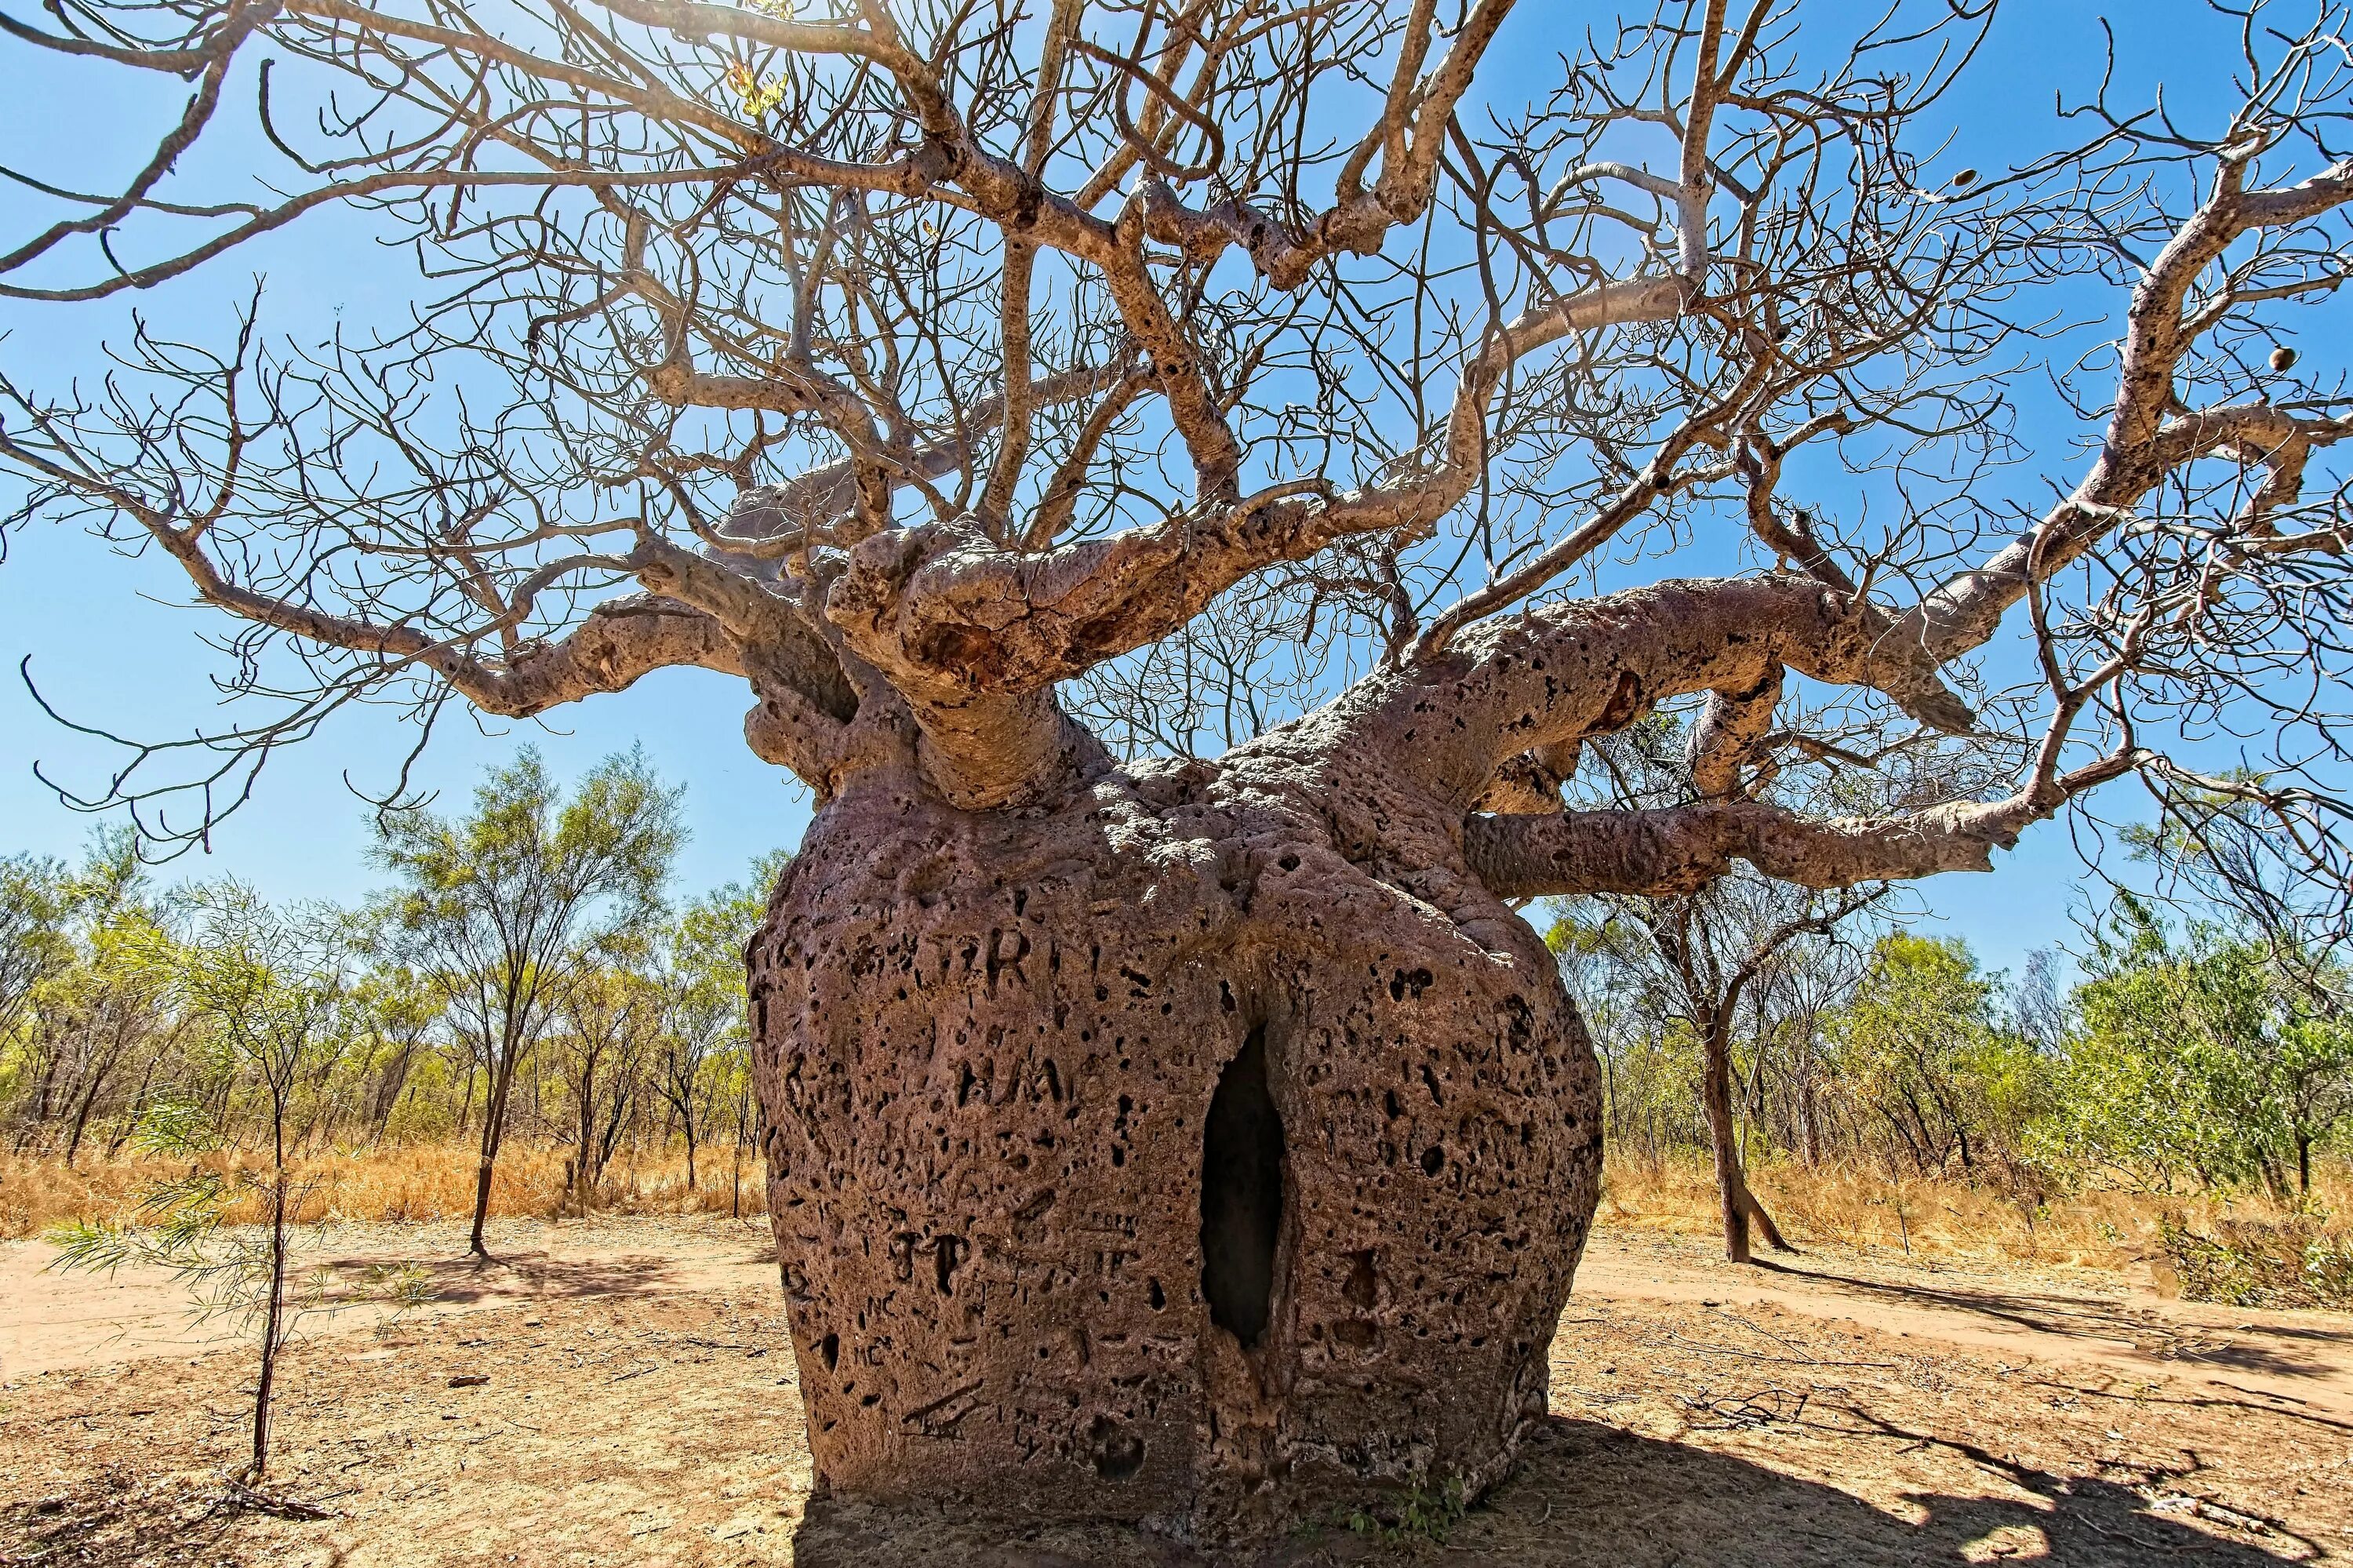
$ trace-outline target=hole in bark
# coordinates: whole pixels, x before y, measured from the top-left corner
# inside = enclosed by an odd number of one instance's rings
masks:
[[[1222,1073],[1205,1123],[1202,1208],[1203,1291],[1213,1322],[1233,1333],[1244,1349],[1256,1345],[1269,1319],[1274,1259],[1282,1200],[1284,1142],[1281,1119],[1268,1086],[1263,1029],[1252,1030],[1243,1047]]]
[[[1433,1144],[1425,1150],[1420,1159],[1420,1166],[1428,1176],[1436,1177],[1442,1169],[1445,1161],[1444,1151],[1440,1146]]]
[[[1351,1270],[1343,1287],[1343,1294],[1349,1302],[1361,1308],[1370,1308],[1375,1304],[1377,1291],[1377,1282],[1373,1261],[1374,1254],[1368,1249],[1348,1255],[1352,1261]]]
[[[818,1342],[818,1349],[821,1360],[829,1372],[837,1370],[839,1358],[839,1336],[829,1332]]]
[[[1156,1312],[1164,1309],[1166,1303],[1165,1292],[1159,1281],[1155,1277],[1149,1279],[1147,1298],[1150,1308]]]
[[[1133,1478],[1142,1468],[1145,1457],[1145,1445],[1141,1439],[1120,1429],[1119,1425],[1109,1416],[1098,1415],[1091,1425],[1089,1435],[1094,1447],[1094,1465],[1101,1478],[1109,1481],[1124,1481]]]

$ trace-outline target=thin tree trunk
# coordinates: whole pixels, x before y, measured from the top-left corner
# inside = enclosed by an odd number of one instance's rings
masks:
[[[272,1122],[274,1162],[269,1249],[269,1277],[261,1344],[260,1365],[256,1387],[251,1474],[258,1483],[267,1469],[275,1366],[284,1330],[284,1283],[286,1268],[286,1214],[288,1192],[282,1098],[273,1108]]]
[[[508,1098],[518,1061],[519,1052],[510,1044],[500,1062],[493,1065],[481,1139],[476,1197],[469,1249],[472,1255],[488,1259],[484,1230],[491,1196],[495,1162],[500,1151]]]
[[[396,1108],[406,1084],[418,1042],[413,1039],[405,1044],[392,1064],[384,1069],[377,1085],[373,1113],[374,1128],[371,1139],[372,1146],[380,1147],[387,1134],[389,1120]]]
[[[1779,1252],[1795,1255],[1799,1250],[1788,1241],[1746,1181],[1744,1172],[1741,1177],[1741,1196],[1747,1211],[1769,1246]]]
[[[150,1054],[139,1085],[127,1102],[124,1115],[119,1119],[116,1130],[108,1146],[107,1158],[111,1160],[117,1155],[140,1121],[140,1111],[163,1054],[160,1050]]]
[[[52,1097],[55,1089],[56,1078],[61,1058],[58,1052],[52,1050],[47,1053],[42,1074],[37,1086],[31,1115],[31,1126],[36,1128],[43,1128],[50,1118]]]
[[[1752,1220],[1768,1245],[1780,1252],[1796,1253],[1746,1181],[1732,1102],[1728,1033],[1711,1022],[1702,1032],[1705,1059],[1702,1091],[1720,1199],[1720,1211],[1727,1260],[1743,1265],[1753,1261],[1749,1227]]]
[[[110,1061],[94,1069],[77,1107],[63,1161],[69,1170],[72,1168],[96,1101],[112,1070],[113,1063]]]
[[[593,1089],[594,1065],[593,1061],[583,1073],[583,1086],[576,1099],[576,1158],[573,1165],[572,1197],[581,1215],[585,1217],[588,1209],[589,1192],[592,1185],[593,1141],[595,1134],[596,1105]]]
[[[1751,1207],[1742,1176],[1731,1099],[1728,1041],[1712,1018],[1701,1029],[1704,1057],[1702,1093],[1720,1201],[1720,1216],[1727,1260],[1738,1265],[1751,1262],[1749,1217]]]

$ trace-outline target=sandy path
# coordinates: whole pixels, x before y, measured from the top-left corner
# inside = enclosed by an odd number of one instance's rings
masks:
[[[2084,1270],[1924,1268],[1857,1256],[1810,1254],[1746,1270],[1727,1268],[1690,1240],[1621,1234],[1598,1236],[1577,1277],[1579,1298],[1742,1307],[1763,1304],[1888,1335],[1936,1340],[1982,1355],[2090,1367],[2113,1375],[2184,1383],[2219,1397],[2256,1396],[2353,1421],[2353,1314],[2232,1308],[2168,1298],[2116,1277]]]
[[[1097,1525],[1043,1526],[1001,1552],[965,1510],[882,1520],[816,1500],[776,1277],[759,1230],[709,1222],[618,1220],[501,1226],[497,1265],[469,1266],[456,1227],[350,1227],[331,1254],[353,1279],[374,1262],[424,1261],[439,1300],[389,1324],[382,1302],[350,1302],[282,1368],[273,1484],[322,1513],[288,1519],[223,1507],[219,1478],[249,1442],[250,1351],[189,1331],[176,1286],[147,1273],[105,1282],[45,1273],[46,1247],[0,1249],[0,1563],[65,1568],[1234,1568]],[[1897,1568],[2035,1557],[2073,1568],[2140,1568],[2174,1562],[2250,1568],[2353,1555],[2353,1318],[2236,1312],[2163,1301],[2113,1277],[2066,1270],[1926,1267],[1825,1249],[1778,1270],[1729,1270],[1698,1240],[1620,1232],[1598,1239],[1551,1353],[1551,1411],[1518,1472],[1443,1538],[1399,1542],[1332,1526],[1250,1557],[1251,1568]]]
[[[1742,1307],[1762,1305],[1891,1336],[1933,1340],[1984,1355],[2094,1369],[2113,1377],[2163,1381],[2216,1398],[2258,1398],[2353,1422],[2353,1315],[2260,1311],[2171,1300],[2117,1278],[2078,1270],[1925,1268],[1858,1256],[1810,1255],[1754,1270],[1729,1270],[1688,1239],[1606,1231],[1596,1237],[1577,1279],[1579,1301]],[[715,1222],[622,1219],[508,1224],[492,1228],[492,1265],[462,1260],[462,1233],[449,1226],[346,1226],[319,1255],[342,1280],[305,1329],[329,1334],[375,1327],[391,1315],[387,1306],[354,1294],[369,1265],[422,1262],[435,1298],[423,1317],[568,1300],[628,1299],[774,1284],[765,1226]],[[58,1273],[45,1243],[0,1243],[0,1380],[151,1357],[198,1355],[236,1337],[228,1324],[190,1324],[186,1291],[160,1270],[127,1269],[112,1277]]]
[[[496,1260],[485,1265],[465,1257],[463,1228],[445,1225],[346,1225],[301,1262],[333,1268],[336,1281],[301,1327],[307,1336],[370,1330],[396,1314],[363,1283],[370,1266],[417,1264],[427,1269],[432,1301],[407,1315],[419,1318],[555,1301],[681,1295],[776,1281],[766,1224],[626,1219],[494,1224],[486,1237]],[[190,1292],[164,1269],[129,1266],[112,1275],[75,1274],[53,1267],[57,1251],[43,1241],[0,1242],[0,1381],[157,1356],[195,1356],[237,1341],[240,1334],[231,1323],[192,1321]]]

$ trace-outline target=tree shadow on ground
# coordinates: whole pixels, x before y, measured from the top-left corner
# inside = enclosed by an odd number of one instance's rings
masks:
[[[479,1258],[398,1259],[398,1263],[425,1271],[419,1292],[428,1303],[466,1305],[501,1300],[525,1301],[667,1296],[679,1292],[677,1260],[653,1254],[570,1260],[519,1252],[485,1261]],[[342,1280],[365,1282],[370,1269],[384,1266],[388,1260],[372,1255],[336,1258],[325,1264]]]
[[[2198,1563],[2214,1568],[2275,1568],[2280,1560],[2318,1555],[2315,1543],[2274,1532],[2269,1550],[2208,1533],[2184,1520],[2153,1512],[2141,1494],[2112,1482],[2053,1476],[1970,1454],[2010,1485],[2010,1497],[1913,1496],[1918,1522],[1893,1516],[1837,1489],[1726,1454],[1556,1416],[1530,1445],[1520,1470],[1438,1541],[1336,1529],[1305,1531],[1275,1547],[1217,1552],[1103,1527],[1035,1528],[1009,1545],[985,1519],[929,1513],[921,1518],[814,1501],[796,1539],[797,1568],[840,1568],[887,1562],[911,1568],[1323,1568],[1337,1564],[1425,1563],[1507,1568],[1778,1568],[1799,1564],[1897,1568],[2029,1559],[2076,1568],[2144,1568],[2152,1563]]]
[[[2001,1289],[1958,1283],[1922,1284],[1871,1279],[1817,1266],[1759,1259],[1756,1266],[1771,1273],[1832,1284],[1858,1295],[1894,1304],[1934,1308],[1985,1318],[2039,1333],[2079,1340],[2106,1338],[2137,1345],[2153,1338],[2169,1344],[2199,1332],[2198,1325],[2166,1321],[2123,1303],[2089,1295]],[[2316,1319],[2311,1323],[2249,1322],[2232,1329],[2239,1338],[2229,1343],[2203,1343],[2182,1358],[2247,1372],[2286,1377],[2308,1377],[2327,1372],[2353,1358],[2353,1325]]]
[[[71,1491],[0,1510],[0,1564],[75,1565],[79,1568],[206,1568],[238,1561],[233,1532],[241,1516],[223,1486],[196,1484],[181,1478],[139,1478],[113,1470],[94,1475]]]

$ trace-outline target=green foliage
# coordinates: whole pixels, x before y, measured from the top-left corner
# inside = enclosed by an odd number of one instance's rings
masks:
[[[427,1305],[437,1298],[432,1271],[421,1263],[372,1264],[364,1273],[362,1280],[364,1287],[402,1309],[410,1309]]]
[[[1725,1029],[1741,1142],[1748,1156],[1862,1154],[1898,1171],[1993,1181],[2031,1211],[2056,1189],[2116,1181],[2150,1190],[2258,1186],[2284,1200],[2307,1191],[2314,1160],[2342,1142],[2353,1118],[2353,1029],[2337,1010],[2353,978],[2329,951],[2242,919],[2170,928],[2143,902],[2121,896],[2082,959],[2083,982],[2063,993],[2046,958],[2031,964],[2019,987],[1981,969],[1963,940],[1887,930],[1850,967],[1853,946],[1842,938],[1790,943],[1756,975]],[[1561,908],[1546,938],[1597,1041],[1613,1147],[1651,1156],[1709,1147],[1698,1093],[1702,1054],[1691,1021],[1689,969],[1704,982],[1725,967],[1667,961],[1686,932],[1712,918],[1742,948],[1741,904],[1715,892],[1721,907],[1680,911],[1591,900]]]
[[[511,766],[491,770],[476,790],[472,815],[450,821],[418,807],[388,813],[382,823],[376,858],[401,884],[390,910],[419,969],[452,993],[485,992],[490,1022],[499,1022],[501,1001],[520,992],[533,995],[580,950],[624,948],[659,916],[670,867],[685,836],[679,816],[680,791],[663,789],[641,753],[615,756],[590,771],[567,800],[535,750],[525,748]]]
[[[5,917],[7,954],[0,959],[21,987],[0,1001],[0,1086],[22,1122],[16,1141],[47,1140],[71,1162],[96,1112],[121,1094],[140,1064],[179,1048],[201,1060],[204,1041],[176,1025],[168,998],[180,959],[175,902],[153,895],[137,859],[135,839],[115,832],[97,835],[80,864],[69,872],[50,862],[8,862],[7,893],[26,902]]]
[[[1449,1477],[1440,1486],[1419,1485],[1401,1496],[1395,1505],[1376,1510],[1350,1510],[1340,1521],[1356,1533],[1376,1536],[1390,1545],[1423,1541],[1442,1544],[1469,1510],[1468,1492],[1460,1477]]]
[[[2186,1174],[2207,1185],[2260,1184],[2280,1196],[2308,1188],[2311,1155],[2353,1112],[2353,1029],[2323,1012],[2304,978],[2313,967],[2298,954],[2284,967],[2273,945],[2252,934],[2201,924],[2174,934],[2144,903],[2120,898],[2088,959],[2089,978],[2073,997],[2077,1023],[2056,1066],[2052,1110],[2037,1131],[2046,1159],[2094,1166],[2147,1188],[2165,1189]]]
[[[639,751],[611,757],[586,775],[567,800],[535,751],[527,748],[508,767],[493,769],[476,790],[472,815],[452,822],[417,807],[388,813],[381,822],[377,857],[403,884],[385,912],[385,924],[400,934],[398,956],[428,979],[486,1081],[471,1248],[482,1254],[492,1169],[505,1135],[515,1076],[539,1041],[568,981],[591,964],[640,959],[663,912],[663,894],[672,861],[685,836],[679,816],[680,790],[664,789]]]
[[[11,1039],[36,987],[73,958],[73,947],[65,927],[72,891],[66,870],[56,861],[21,855],[0,857],[0,1044]]]
[[[2326,1232],[2317,1219],[2308,1216],[2280,1224],[2234,1219],[2216,1224],[2212,1235],[2197,1232],[2176,1216],[2161,1220],[2158,1237],[2186,1298],[2242,1307],[2353,1308],[2353,1237]]]
[[[777,853],[756,863],[745,882],[727,885],[688,905],[667,933],[661,948],[658,979],[663,1000],[659,1091],[689,1137],[691,1181],[694,1179],[692,1150],[719,1106],[738,1104],[749,1092],[749,1026],[745,984],[745,948],[765,909],[768,892],[786,856]]]
[[[79,1221],[56,1228],[46,1237],[60,1253],[53,1266],[70,1271],[111,1272],[125,1266],[142,1265],[165,1268],[190,1289],[200,1320],[226,1315],[248,1327],[266,1308],[269,1265],[267,1240],[227,1224],[225,1215],[242,1197],[269,1192],[270,1174],[263,1170],[229,1167],[213,1159],[226,1150],[217,1122],[206,1107],[166,1099],[152,1107],[132,1139],[138,1152],[191,1161],[185,1173],[152,1181],[141,1192],[129,1222]]]
[[[751,1083],[743,951],[786,857],[765,855],[738,882],[670,907],[665,884],[679,842],[678,792],[662,786],[641,756],[615,757],[567,789],[529,752],[487,776],[464,816],[401,811],[383,825],[378,854],[398,885],[355,911],[311,906],[276,910],[236,882],[157,891],[125,833],[100,834],[78,865],[20,856],[0,862],[0,1134],[19,1150],[127,1150],[227,1171],[281,1146],[298,1165],[333,1149],[431,1142],[514,1127],[574,1147],[574,1196],[592,1202],[607,1160],[726,1144],[738,1192],[758,1126]],[[257,1194],[208,1192],[201,1170],[131,1227],[199,1239],[187,1216]],[[93,1262],[114,1242],[94,1233],[77,1245]]]
[[[2000,1022],[1999,980],[1980,972],[1965,942],[1896,932],[1880,939],[1852,997],[1824,1019],[1838,1073],[1847,1089],[1894,1138],[1919,1172],[1973,1171],[1989,1160],[2013,1160],[2042,1098],[2043,1065],[2031,1047]]]

